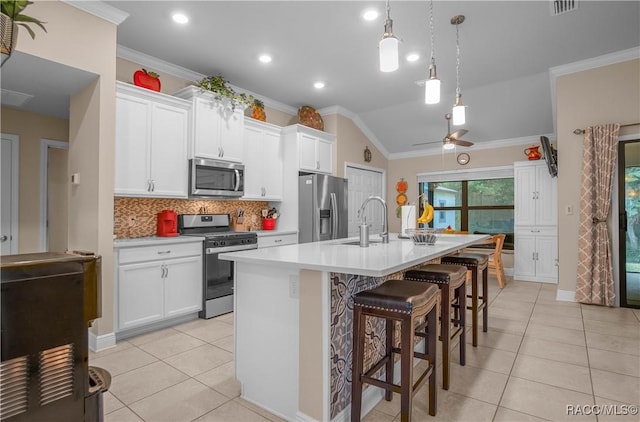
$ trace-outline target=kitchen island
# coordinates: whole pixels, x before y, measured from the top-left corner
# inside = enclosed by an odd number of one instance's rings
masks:
[[[402,278],[405,271],[484,240],[489,235],[441,235],[436,245],[414,245],[411,240],[399,238],[393,233],[388,244],[373,242],[366,248],[359,247],[357,238],[335,240],[221,254],[219,258],[235,261],[235,360],[236,378],[241,382],[241,394],[244,399],[288,420],[347,421],[349,417],[351,390],[352,296],[357,292],[374,287],[391,278]],[[384,325],[379,321],[370,321],[367,328],[368,338],[365,346],[369,352],[365,358],[365,366],[383,353]],[[382,389],[367,387],[363,401],[363,414],[373,407],[382,397]]]

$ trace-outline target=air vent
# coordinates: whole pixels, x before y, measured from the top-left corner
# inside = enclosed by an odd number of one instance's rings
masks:
[[[23,106],[35,96],[28,94],[24,93],[5,89],[1,89],[1,101],[2,105],[12,107],[19,108]]]
[[[558,15],[566,13],[578,9],[578,0],[551,0],[551,15]]]
[[[5,361],[0,364],[0,420],[4,420],[24,412],[27,410],[28,385],[28,361],[26,356]]]
[[[41,406],[63,398],[72,395],[73,391],[73,345],[69,344],[46,350],[41,351],[39,356],[40,394],[40,404]]]

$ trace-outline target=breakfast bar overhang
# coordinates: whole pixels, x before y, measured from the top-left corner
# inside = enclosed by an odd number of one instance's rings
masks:
[[[410,240],[398,238],[397,234],[391,234],[389,244],[373,242],[367,248],[360,247],[356,238],[325,241],[221,254],[219,258],[235,261],[235,374],[241,385],[241,397],[287,420],[308,421],[345,421],[349,419],[351,391],[352,294],[374,287],[391,278],[402,278],[404,271],[465,248],[487,239],[487,235],[442,234],[435,245],[416,245]],[[382,397],[382,389],[366,388],[363,399],[363,414],[369,411]],[[377,354],[378,334],[385,328],[371,322],[372,339],[367,345]]]

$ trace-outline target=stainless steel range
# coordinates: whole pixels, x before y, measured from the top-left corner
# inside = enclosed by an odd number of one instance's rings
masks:
[[[257,234],[253,232],[235,232],[231,230],[229,214],[183,214],[178,216],[178,228],[181,235],[188,235],[205,237],[203,244],[203,310],[198,314],[202,318],[210,318],[233,311],[234,262],[226,261],[218,259],[220,253],[244,250],[257,248]]]

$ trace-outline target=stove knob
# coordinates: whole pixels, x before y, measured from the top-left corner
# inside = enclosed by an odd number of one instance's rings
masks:
[[[226,245],[226,242],[225,241],[221,241],[220,244],[220,246],[222,246]]]
[[[213,244],[214,247],[217,247],[218,246],[218,242],[214,241]]]

